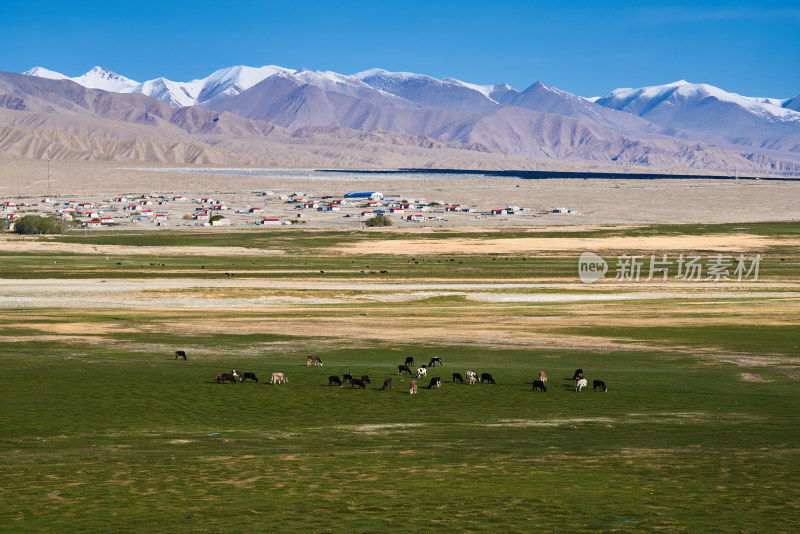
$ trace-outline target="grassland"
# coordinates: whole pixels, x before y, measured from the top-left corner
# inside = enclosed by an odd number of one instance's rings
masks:
[[[14,253],[0,257],[0,276],[5,283],[0,320],[0,503],[0,530],[11,532],[164,531],[343,531],[361,532],[450,530],[482,532],[573,531],[794,532],[800,528],[800,483],[791,474],[800,454],[800,278],[800,248],[794,223],[764,223],[759,225],[639,227],[628,231],[657,235],[742,232],[786,238],[785,246],[758,251],[764,256],[759,282],[674,284],[579,284],[576,274],[577,253],[437,256],[358,256],[329,253],[330,246],[377,235],[372,233],[322,232],[197,234],[191,244],[210,248],[207,255],[164,256],[158,248],[186,243],[186,234],[168,233],[64,236],[62,242],[141,246],[142,255]],[[421,361],[440,355],[444,387],[410,396],[395,367],[410,355]],[[609,385],[609,392],[575,392],[571,374],[578,367]],[[372,377],[367,390],[329,387],[327,376],[348,372]],[[261,383],[211,384],[212,375],[234,368],[257,373]],[[450,374],[469,370],[492,373],[498,384],[453,385]],[[282,253],[220,258],[214,247],[245,246]],[[531,391],[530,382],[543,369],[550,376],[547,393]],[[271,371],[286,372],[290,384],[271,387],[267,382]],[[309,353],[321,356],[324,368],[305,367]],[[394,390],[379,391],[383,379],[392,376]],[[185,363],[172,357],[178,347],[190,355]],[[423,234],[442,241],[461,233]]]

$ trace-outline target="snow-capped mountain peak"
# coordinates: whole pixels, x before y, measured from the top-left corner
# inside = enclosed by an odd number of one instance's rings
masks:
[[[636,88],[617,89],[596,101],[604,106],[641,115],[649,112],[663,103],[668,102],[673,106],[685,102],[698,103],[708,98],[715,99],[720,102],[736,105],[754,114],[769,118],[783,119],[790,118],[791,111],[781,106],[785,101],[776,99],[749,97],[725,91],[709,84],[696,84],[682,80],[668,84]]]
[[[42,67],[36,66],[23,73],[25,75],[40,77],[42,78],[58,80],[63,79],[68,79],[68,76],[57,72],[46,69]]]
[[[374,88],[404,99],[424,108],[455,109],[469,109],[482,110],[494,108],[500,103],[501,97],[508,91],[502,89],[495,95],[498,86],[472,84],[451,78],[439,79],[425,75],[406,72],[392,72],[377,68],[373,68],[350,76],[364,82]]]
[[[786,100],[749,97],[726,91],[708,84],[695,84],[683,80],[664,85],[635,88],[617,89],[596,101],[600,105],[613,109],[634,114],[666,128],[700,131],[709,134],[732,137],[739,136],[769,136],[794,135],[800,125],[800,113],[785,107]]]
[[[96,66],[82,76],[70,79],[88,88],[98,89],[115,92],[120,92],[127,88],[135,86],[140,83],[117,74],[103,67]]]

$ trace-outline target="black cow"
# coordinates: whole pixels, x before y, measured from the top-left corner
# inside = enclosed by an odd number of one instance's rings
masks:
[[[382,387],[381,390],[391,390],[392,388],[392,378],[386,378],[384,382]]]
[[[351,382],[352,384],[353,377],[351,374],[347,373],[343,375],[342,382],[344,383]]]
[[[533,392],[534,390],[535,392],[538,387],[541,391],[545,392],[547,391],[546,387],[543,381],[539,380],[534,380],[532,384],[533,386]]]
[[[258,383],[258,379],[254,373],[250,372],[245,372],[240,380],[242,382],[248,379],[250,379],[255,382]]]
[[[410,356],[405,359],[405,365],[410,366],[414,366],[414,358]]]
[[[331,375],[333,376],[329,376],[329,386],[332,385],[337,385],[341,386],[342,382],[338,376]]]
[[[442,361],[440,357],[432,357],[428,365],[428,367],[433,367],[437,365],[441,367],[442,365]]]
[[[453,373],[452,376],[452,381],[454,382],[463,383],[463,378],[461,374],[459,373]]]
[[[366,384],[372,384],[368,375],[362,375],[361,377],[361,381],[362,381]]]
[[[411,370],[408,365],[399,365],[398,368],[398,375],[402,375],[403,371],[409,375],[413,375],[412,374]]]
[[[364,381],[360,379],[352,379],[351,382],[351,388],[357,386],[362,389],[366,389],[366,385]]]
[[[593,390],[596,391],[599,387],[603,392],[607,392],[608,389],[603,381],[599,380],[593,380]]]
[[[492,384],[496,383],[491,374],[487,373],[482,373],[481,376],[481,382],[487,382]]]
[[[580,369],[576,369],[575,374],[574,372],[573,380],[578,380],[584,378],[583,374],[583,370],[579,368]]]
[[[436,388],[440,388],[441,384],[441,377],[436,376],[431,379],[427,387],[427,389]]]
[[[184,350],[176,350],[175,353],[175,359],[177,359],[181,358],[184,360],[186,360],[187,359],[186,354]]]

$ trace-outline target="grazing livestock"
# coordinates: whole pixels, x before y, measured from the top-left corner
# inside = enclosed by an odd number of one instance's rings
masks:
[[[360,379],[353,379],[351,382],[351,388],[357,386],[362,389],[366,389],[366,385],[364,381]]]
[[[332,385],[337,385],[342,386],[342,382],[338,376],[331,375],[333,376],[329,376],[329,386]]]
[[[417,393],[417,384],[416,380],[412,380],[410,386],[410,394],[412,395]]]
[[[480,378],[481,382],[487,382],[492,384],[496,383],[491,374],[487,373],[482,373]]]
[[[423,377],[427,377],[427,369],[424,367],[422,367],[418,369],[416,375],[417,378]]]
[[[307,361],[307,366],[311,366],[312,364],[315,366],[323,366],[323,364],[321,360],[318,356],[308,356]]]
[[[216,383],[221,384],[222,382],[222,376],[219,374],[214,374],[213,379],[213,383]]]
[[[223,383],[228,381],[234,384],[236,384],[236,380],[233,374],[232,374],[225,373],[221,375],[221,380]]]
[[[392,388],[392,378],[386,378],[384,382],[382,387],[381,390],[391,390]]]
[[[231,374],[238,380],[241,382],[242,380],[242,373],[235,369],[233,369]]]
[[[584,378],[582,378],[577,380],[576,385],[576,391],[580,391],[585,388],[588,387],[587,380]]]
[[[187,359],[186,354],[184,350],[176,350],[175,353],[175,359],[177,359],[181,358],[184,360],[186,360]]]
[[[353,378],[352,374],[346,373],[343,375],[342,382],[343,383],[352,382]]]
[[[539,376],[539,380],[544,383],[545,382],[546,382],[548,378],[545,372],[544,371],[540,371]]]
[[[478,380],[477,373],[473,371],[466,371],[466,376],[468,384],[472,385],[479,381]]]
[[[272,376],[270,382],[272,384],[288,383],[288,378],[283,374],[285,373],[276,372],[271,374],[273,375]]]
[[[413,357],[409,356],[410,357],[406,357],[405,361],[405,365],[409,366],[413,366],[415,365]]]
[[[608,392],[608,389],[603,381],[599,380],[593,380],[593,391],[595,391],[599,388],[604,392]]]
[[[573,376],[573,380],[578,380],[584,378],[583,374],[583,370],[579,368],[579,369],[576,370]]]
[[[366,384],[372,384],[368,375],[362,375],[360,380]]]
[[[405,371],[408,375],[412,375],[411,369],[406,365],[399,365],[398,368],[398,375],[402,375]]]
[[[441,367],[442,365],[442,361],[440,357],[432,357],[428,365],[428,367],[433,367],[437,365]]]
[[[250,372],[245,372],[240,379],[240,383],[248,379],[250,379],[254,382],[258,383],[258,379],[254,373]]]
[[[546,392],[547,390],[543,381],[541,380],[534,380],[532,384],[533,384],[533,391],[537,391],[536,390],[538,387],[541,391]]]
[[[431,379],[427,387],[427,389],[436,388],[438,388],[437,389],[441,387],[441,378],[437,376]]]
[[[459,373],[453,373],[452,376],[452,382],[454,382],[463,383],[464,380],[461,374]]]

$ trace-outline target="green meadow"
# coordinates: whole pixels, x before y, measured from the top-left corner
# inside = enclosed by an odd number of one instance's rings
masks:
[[[645,235],[694,235],[737,231],[786,238],[787,245],[763,250],[760,281],[730,286],[579,285],[576,252],[517,255],[368,256],[322,253],[317,249],[362,239],[402,239],[404,234],[387,232],[227,232],[190,235],[177,232],[74,234],[54,238],[65,243],[140,246],[142,255],[12,253],[0,258],[0,276],[13,291],[55,281],[59,297],[70,295],[73,284],[96,280],[97,291],[129,282],[145,283],[99,305],[83,289],[69,305],[51,305],[6,291],[0,326],[0,532],[257,532],[428,532],[578,532],[796,532],[800,527],[800,483],[792,471],[800,456],[800,247],[794,222],[737,225],[642,227],[630,230]],[[444,365],[427,371],[442,378],[442,387],[409,394],[410,378],[398,376],[397,367],[410,355],[420,364],[437,355]],[[282,254],[222,257],[213,252],[219,245],[281,250]],[[214,384],[212,376],[235,369],[256,373],[259,383]],[[497,384],[458,385],[450,376],[470,370],[492,373]],[[328,385],[329,375],[370,376],[366,390]],[[188,245],[209,247],[206,255],[163,255],[158,247]],[[572,375],[580,367],[589,381],[589,389],[576,393]],[[531,382],[542,369],[548,374],[547,392],[532,391]],[[466,289],[396,289],[436,283],[465,284]],[[271,372],[285,372],[289,384],[270,385]],[[425,238],[446,240],[467,235],[443,231]],[[306,367],[306,356],[319,355],[325,367]],[[524,287],[482,285],[488,282],[531,282]],[[604,380],[609,392],[592,391],[592,379]],[[182,280],[194,283],[180,289],[159,283]],[[176,349],[187,351],[187,362],[173,359]],[[385,275],[361,274],[361,270],[389,270]],[[507,237],[530,237],[532,232],[509,232]],[[591,230],[608,237],[622,230]],[[380,390],[390,376],[393,390]]]

